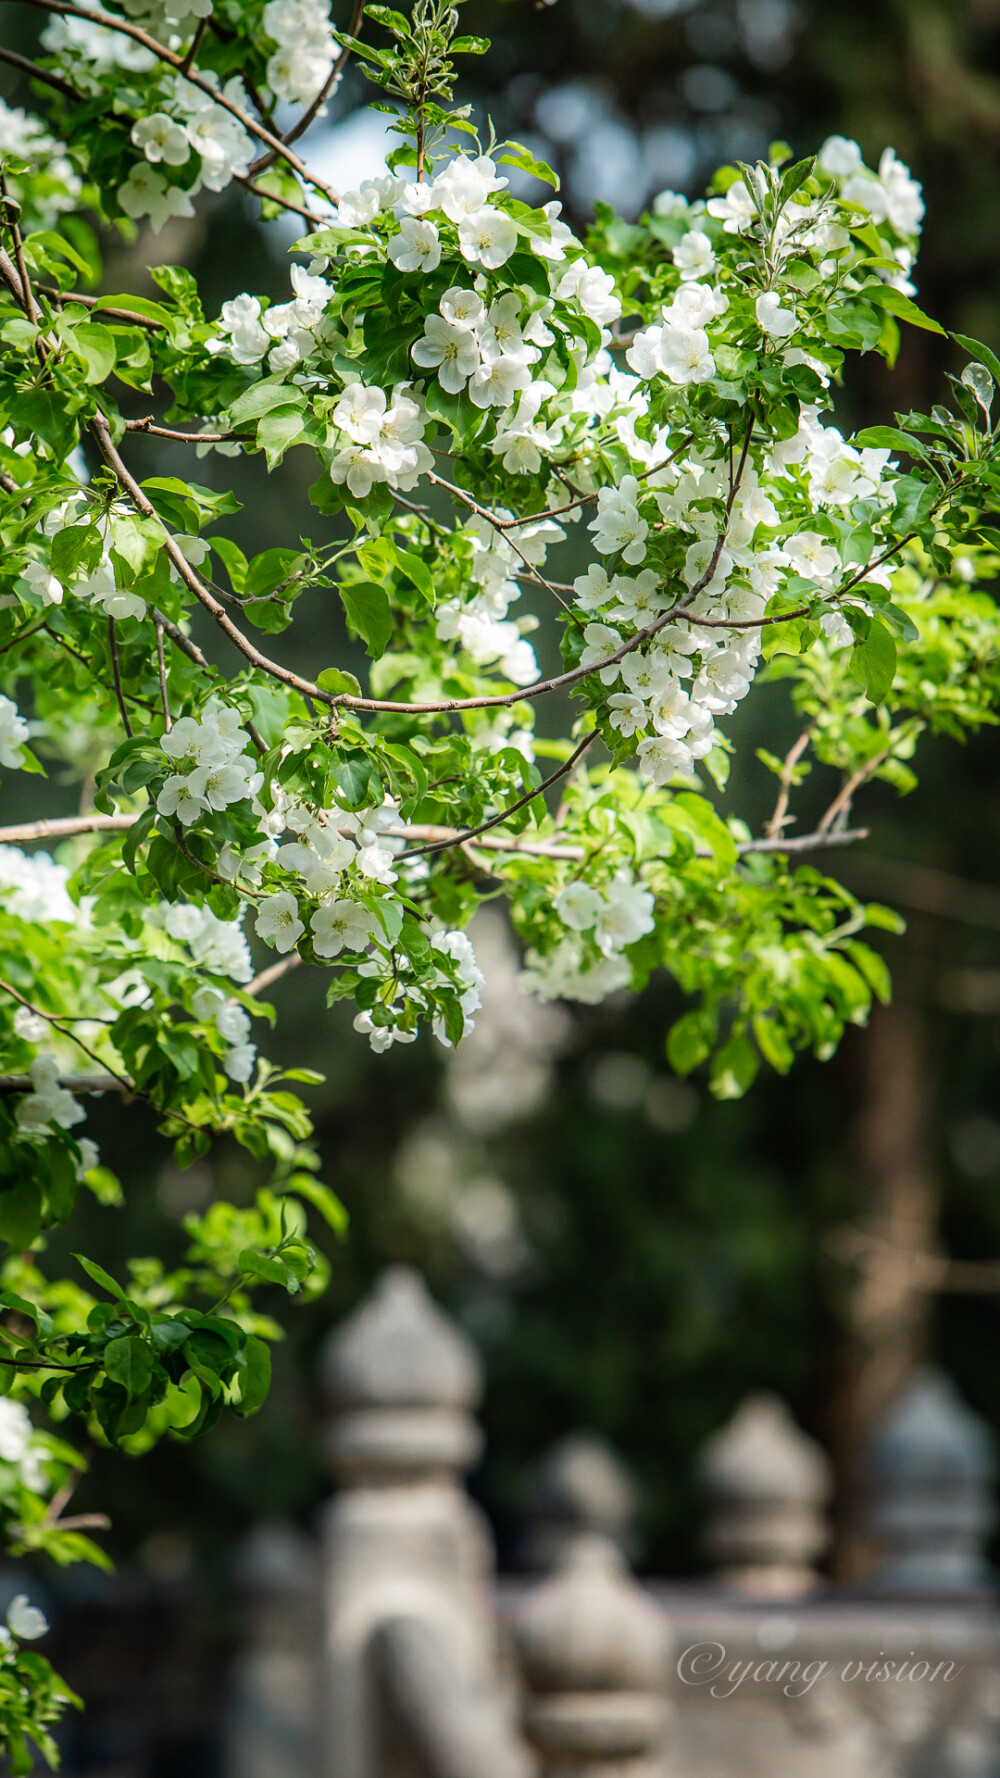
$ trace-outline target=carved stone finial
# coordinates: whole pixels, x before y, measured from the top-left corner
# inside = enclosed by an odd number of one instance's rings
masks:
[[[539,1756],[544,1778],[653,1778],[666,1718],[663,1691],[670,1632],[662,1612],[630,1577],[620,1550],[608,1538],[582,1534],[566,1546],[557,1573],[530,1596],[515,1625],[515,1640],[529,1693],[524,1708],[524,1730]]]
[[[631,1528],[637,1505],[637,1490],[628,1469],[608,1441],[593,1433],[579,1432],[560,1440],[541,1458],[534,1472],[530,1494],[530,1525],[525,1544],[526,1560],[531,1567],[547,1571],[555,1565],[567,1543],[585,1531],[607,1536],[628,1554],[633,1554]]]
[[[963,1588],[986,1584],[993,1578],[985,1559],[985,1547],[996,1520],[994,1485],[996,1473],[995,1441],[987,1425],[964,1404],[947,1375],[929,1366],[917,1372],[889,1412],[870,1449],[868,1468],[872,1495],[870,1524],[889,1552],[874,1578],[879,1584],[910,1588]]]
[[[808,1591],[818,1583],[813,1564],[829,1540],[824,1508],[831,1491],[831,1467],[823,1450],[797,1427],[786,1405],[777,1396],[758,1392],[745,1400],[727,1426],[707,1442],[699,1464],[710,1508],[704,1543],[723,1583],[761,1597],[791,1597]]]
[[[433,1303],[419,1274],[399,1265],[384,1272],[371,1297],[328,1338],[321,1361],[321,1378],[337,1417],[329,1435],[328,1448],[336,1472],[343,1481],[397,1480],[402,1475],[465,1470],[480,1450],[481,1435],[469,1412],[482,1392],[481,1364],[473,1346]]]

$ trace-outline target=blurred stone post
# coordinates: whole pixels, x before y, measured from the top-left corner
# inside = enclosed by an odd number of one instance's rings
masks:
[[[539,1756],[540,1778],[660,1778],[668,1710],[664,1697],[670,1631],[664,1614],[629,1575],[621,1551],[609,1538],[582,1533],[565,1544],[555,1574],[532,1593],[517,1615],[513,1631],[527,1692],[521,1716],[525,1735]]]
[[[872,1577],[877,1585],[910,1589],[967,1589],[988,1585],[994,1578],[986,1560],[985,1550],[996,1520],[996,1454],[989,1427],[964,1404],[947,1375],[927,1366],[919,1370],[891,1408],[871,1443],[868,1465],[870,1495],[869,1524],[886,1555]]]
[[[635,1554],[632,1526],[637,1504],[637,1488],[627,1467],[610,1444],[596,1433],[578,1432],[561,1439],[543,1455],[535,1468],[530,1487],[528,1526],[524,1541],[523,1557],[526,1567],[548,1573],[557,1563],[567,1546],[583,1532],[593,1532],[607,1537],[632,1559]]]
[[[401,1633],[422,1650],[429,1638],[433,1661],[443,1663],[456,1684],[495,1700],[493,1638],[486,1587],[492,1570],[492,1544],[484,1519],[462,1488],[462,1476],[478,1456],[482,1436],[471,1412],[481,1393],[481,1366],[470,1341],[435,1307],[417,1273],[395,1266],[383,1275],[370,1299],[328,1338],[321,1373],[332,1412],[328,1441],[329,1459],[342,1488],[326,1512],[324,1558],[325,1628],[323,1723],[328,1778],[391,1778],[420,1770],[406,1747],[394,1746],[379,1680],[381,1656],[376,1648],[388,1625],[409,1625]]]
[[[225,1778],[310,1778],[316,1769],[316,1696],[318,1675],[315,1654],[320,1622],[318,1573],[315,1547],[311,1539],[288,1524],[257,1525],[238,1550],[235,1576],[241,1596],[247,1639],[233,1667],[224,1764]]]
[[[825,1508],[831,1492],[831,1466],[823,1450],[797,1427],[784,1401],[769,1393],[754,1393],[743,1402],[727,1426],[709,1440],[701,1455],[700,1469],[709,1509],[704,1543],[719,1580],[741,1592],[763,1598],[797,1597],[814,1589],[820,1583],[814,1565],[829,1541]]]

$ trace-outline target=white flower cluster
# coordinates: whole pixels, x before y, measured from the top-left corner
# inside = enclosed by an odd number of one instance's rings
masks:
[[[578,880],[570,883],[555,897],[554,908],[564,926],[577,936],[564,938],[552,953],[544,957],[530,949],[521,984],[540,999],[567,998],[594,1005],[610,993],[631,984],[633,970],[623,951],[653,929],[654,896],[635,881],[627,868],[622,868],[602,890]],[[583,938],[591,933],[598,955],[585,953]]]
[[[821,147],[818,158],[820,170],[837,180],[841,197],[867,211],[875,224],[888,222],[898,234],[911,238],[919,234],[925,210],[920,183],[913,179],[907,166],[899,160],[892,148],[887,148],[881,156],[877,173],[864,166],[860,148],[854,140],[832,135]],[[915,287],[909,279],[915,256],[911,246],[901,245],[892,250],[900,268],[897,274],[880,269],[877,275],[907,295],[915,295]]]
[[[432,971],[426,984],[431,988],[457,987],[466,1033],[474,1028],[473,1014],[481,1005],[480,991],[485,984],[485,978],[477,963],[471,941],[464,931],[440,928],[430,935],[433,947],[451,959],[455,967],[453,975],[442,969]],[[396,1043],[408,1044],[414,1042],[418,1033],[403,1023],[409,1005],[418,1015],[427,1010],[427,1000],[422,990],[405,983],[397,983],[400,991],[391,1005],[383,1009],[392,1021],[388,1024],[377,1024],[369,1011],[363,1010],[354,1018],[353,1027],[358,1033],[368,1036],[371,1048],[377,1053],[384,1053]],[[434,1018],[433,1029],[440,1042],[447,1048],[451,1045],[442,1019]],[[371,961],[360,966],[359,973],[370,976],[380,972],[378,963]]]
[[[213,1024],[218,1034],[229,1047],[225,1056],[223,1066],[228,1077],[235,1082],[244,1083],[250,1080],[256,1058],[256,1046],[249,1041],[251,1026],[250,1017],[237,1001],[227,997],[214,987],[206,986],[197,990],[192,999],[192,1010],[197,1019]]]
[[[0,154],[9,154],[29,162],[37,172],[45,172],[44,184],[36,179],[31,182],[29,197],[30,208],[26,220],[33,226],[51,228],[60,214],[75,208],[78,204],[82,183],[66,154],[64,145],[49,134],[39,120],[22,109],[10,107],[0,98]],[[14,179],[12,188],[21,196],[20,183]]]
[[[278,46],[266,65],[268,83],[277,98],[304,104],[310,104],[323,89],[333,69],[336,41],[329,19],[329,2],[325,0],[269,0],[263,12],[263,28],[267,37]]]
[[[128,508],[115,502],[109,509],[89,515],[103,532],[104,540],[101,560],[93,571],[65,583],[54,575],[47,561],[31,560],[25,566],[21,579],[43,605],[60,605],[67,591],[99,608],[108,616],[120,621],[146,616],[146,601],[132,590],[120,588],[117,584],[111,559],[115,519],[131,519]],[[48,542],[61,530],[79,523],[88,515],[87,495],[82,490],[48,511],[37,529]],[[208,546],[198,538],[180,535],[174,540],[192,565],[201,564],[208,552]]]
[[[224,303],[217,326],[222,337],[210,340],[206,348],[213,354],[225,352],[238,363],[246,365],[258,363],[268,354],[269,369],[275,373],[290,369],[302,361],[316,347],[315,335],[333,291],[314,268],[325,261],[313,261],[309,270],[299,266],[292,266],[291,279],[294,295],[290,302],[264,309],[259,299],[244,293]]]
[[[394,490],[408,492],[416,486],[420,476],[433,466],[433,456],[423,441],[426,419],[423,402],[414,395],[409,384],[397,384],[389,401],[381,388],[357,381],[347,384],[332,417],[344,441],[330,465],[329,473],[334,484],[345,484],[350,492],[360,499],[377,483],[385,483]]]
[[[456,395],[467,389],[470,400],[479,408],[510,408],[517,393],[526,389],[531,381],[530,366],[541,358],[541,347],[552,343],[553,336],[546,326],[543,311],[537,311],[521,326],[521,299],[515,291],[506,293],[487,308],[476,291],[455,286],[444,293],[439,302],[439,314],[426,317],[424,335],[412,348],[412,357],[419,368],[435,370],[442,389]],[[551,394],[555,391],[547,383],[544,388]]]
[[[188,80],[178,77],[171,89],[169,102],[173,110],[160,109],[135,121],[130,137],[146,158],[133,166],[125,183],[118,190],[118,201],[126,214],[136,220],[148,215],[153,231],[158,233],[169,218],[193,216],[192,199],[203,187],[216,193],[225,189],[235,177],[244,177],[254,154],[254,141],[231,111]],[[201,164],[195,181],[183,187],[171,183],[168,175],[157,168],[183,167],[195,152]],[[232,78],[221,91],[229,103],[245,106],[246,98],[239,78]]]
[[[160,924],[170,937],[187,946],[196,962],[209,972],[225,975],[239,984],[252,980],[253,968],[247,943],[241,929],[241,917],[234,921],[222,921],[205,905],[174,903],[153,911],[146,917],[152,925]]]
[[[704,283],[688,282],[681,285],[670,305],[663,308],[663,326],[649,326],[638,333],[626,355],[626,361],[641,379],[648,380],[661,373],[676,385],[706,382],[717,373],[705,325],[725,313],[729,305],[728,298]]]
[[[284,799],[276,792],[274,810],[260,812],[271,853],[277,864],[301,877],[306,894],[320,900],[310,919],[311,942],[318,956],[335,958],[343,951],[363,952],[379,930],[377,922],[366,907],[342,893],[344,871],[353,871],[369,885],[387,887],[395,882],[394,859],[406,842],[386,837],[384,830],[399,823],[398,806],[388,798],[379,808],[350,812],[334,805],[318,811]],[[282,953],[292,950],[305,933],[296,895],[283,889],[262,900],[255,922],[256,933]],[[275,839],[287,829],[297,837],[276,848]]]
[[[34,1428],[25,1405],[6,1396],[0,1399],[0,1461],[17,1467],[20,1481],[33,1492],[45,1492],[49,1481],[41,1464],[42,1451],[34,1442]],[[47,1626],[42,1618],[43,1630],[17,1629],[15,1624],[9,1624],[12,1629],[26,1639],[42,1633]],[[23,1594],[20,1600],[26,1604]]]
[[[41,42],[46,52],[58,58],[72,75],[74,82],[92,92],[98,91],[98,78],[115,67],[130,73],[149,72],[156,66],[156,58],[152,51],[134,39],[106,26],[73,16],[55,16],[41,33]]]
[[[29,1068],[33,1091],[19,1098],[16,1111],[16,1120],[21,1131],[26,1135],[46,1134],[55,1126],[67,1130],[84,1120],[86,1114],[84,1109],[69,1091],[59,1085],[60,1067],[54,1055],[44,1053],[35,1057]]]
[[[548,546],[564,539],[565,533],[554,521],[544,520],[516,528],[509,535],[497,530],[487,519],[476,516],[459,533],[471,545],[470,576],[479,589],[470,599],[441,601],[436,612],[436,635],[443,641],[457,640],[479,667],[497,661],[504,676],[517,685],[528,685],[539,676],[535,654],[517,622],[506,619],[509,606],[520,597],[520,588],[512,576],[521,561],[537,568],[544,566]],[[502,522],[513,518],[504,508],[494,515]],[[518,556],[510,538],[514,538],[522,555]]]
[[[85,926],[87,918],[86,907],[75,904],[69,895],[67,887],[69,871],[43,852],[28,855],[18,848],[0,845],[0,905],[6,915],[37,924],[61,923]]]
[[[23,748],[29,737],[29,724],[19,715],[15,703],[8,697],[0,695],[0,764],[11,769],[18,769],[24,762]]]
[[[256,795],[263,783],[263,774],[256,770],[245,750],[251,744],[248,732],[242,728],[239,711],[214,699],[204,708],[200,722],[192,717],[180,718],[160,740],[160,747],[170,760],[191,769],[175,771],[167,778],[157,797],[157,812],[169,818],[176,818],[184,825],[190,825],[206,812],[217,811]]]

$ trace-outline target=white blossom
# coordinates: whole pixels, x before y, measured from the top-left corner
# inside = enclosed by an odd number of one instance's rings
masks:
[[[755,313],[759,324],[763,332],[770,337],[780,339],[786,338],[794,332],[797,326],[797,320],[794,310],[782,306],[780,295],[773,291],[767,291],[758,296],[755,303]]]
[[[137,120],[133,126],[131,133],[131,141],[143,151],[148,161],[152,163],[162,162],[171,166],[181,166],[188,160],[191,148],[187,131],[183,125],[164,112],[155,112]]]
[[[494,270],[506,263],[516,248],[518,237],[517,230],[511,218],[496,208],[487,206],[462,220],[459,226],[459,244],[462,254],[468,261],[481,264],[488,270]]]
[[[736,180],[728,188],[723,197],[709,200],[706,207],[709,215],[723,222],[724,232],[728,234],[740,234],[752,227],[756,219],[756,211],[753,199],[743,180]]]
[[[298,916],[298,905],[295,897],[289,891],[280,891],[264,900],[260,906],[255,919],[255,930],[258,936],[275,947],[282,955],[292,950],[306,929]]]
[[[375,924],[373,916],[367,908],[353,900],[341,899],[320,906],[310,918],[314,949],[319,956],[334,957],[344,949],[355,953],[364,950],[370,942]]]
[[[421,271],[428,273],[436,269],[441,259],[441,247],[437,229],[433,223],[404,216],[400,225],[400,233],[389,242],[388,255],[398,269],[404,272]]]
[[[15,703],[8,697],[0,695],[0,765],[13,769],[20,767],[23,763],[23,748],[28,739],[29,733],[28,723],[18,713]]]
[[[436,368],[441,386],[449,393],[459,393],[464,389],[469,378],[480,366],[480,354],[476,338],[467,328],[433,314],[426,317],[424,336],[413,345],[411,355],[420,368]]]
[[[683,236],[678,246],[673,249],[673,259],[684,281],[707,277],[715,268],[715,255],[710,238],[702,229],[692,229]]]
[[[154,233],[159,233],[167,221],[173,217],[190,217],[194,215],[194,207],[186,191],[171,184],[146,161],[138,163],[131,169],[127,181],[118,188],[117,197],[122,210],[135,221],[148,216]]]

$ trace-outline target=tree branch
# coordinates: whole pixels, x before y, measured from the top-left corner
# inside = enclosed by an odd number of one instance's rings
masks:
[[[540,795],[553,784],[568,774],[584,752],[599,735],[596,729],[587,733],[566,761],[553,773],[536,787],[523,795],[514,803],[476,827],[459,831],[451,838],[412,848],[408,856],[433,854],[456,845],[463,845],[505,821]]]
[[[123,696],[114,617],[109,616],[107,621],[109,649],[112,667],[115,694],[126,736],[131,739],[133,734]]]
[[[780,835],[786,817],[795,767],[809,743],[815,729],[815,722],[811,722],[786,754],[779,779],[780,788],[774,811],[765,828],[766,837],[774,838]]]
[[[293,127],[282,137],[286,145],[298,140],[307,130],[338,85],[351,52],[350,44],[343,44],[339,54],[335,60],[326,83]],[[358,35],[364,18],[365,0],[356,0],[355,9],[347,33],[354,38]],[[273,150],[253,162],[248,171],[252,178],[272,165],[276,157]]]
[[[132,38],[206,94],[212,102],[229,111],[243,126],[290,166],[306,182],[322,193],[332,205],[337,205],[339,198],[334,190],[312,174],[302,161],[282,140],[225,95],[194,69],[185,67],[185,58],[175,53],[145,31],[118,16],[97,9],[78,6],[66,0],[24,0],[27,5],[60,16],[81,18]]]
[[[74,102],[82,102],[86,96],[56,73],[41,68],[27,58],[10,49],[0,46],[0,60],[17,68],[31,78],[49,86]]]

